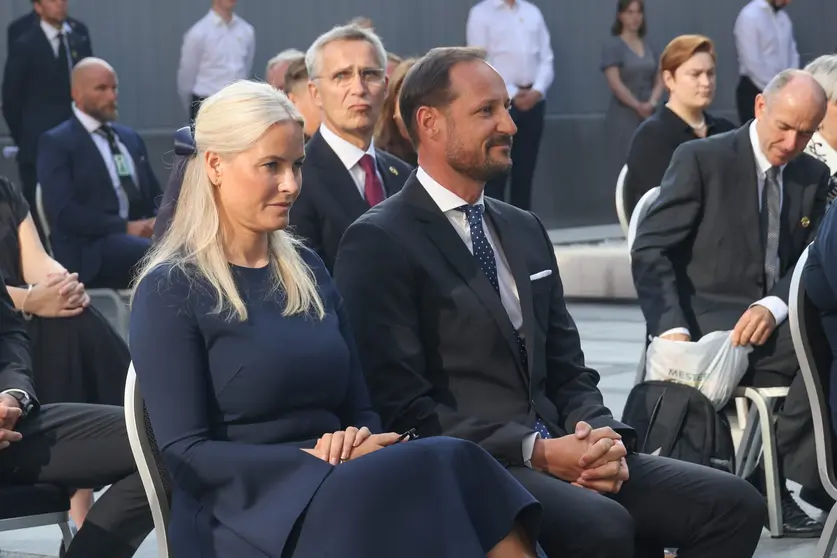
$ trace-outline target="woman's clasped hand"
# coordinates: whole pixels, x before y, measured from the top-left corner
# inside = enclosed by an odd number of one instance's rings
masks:
[[[324,434],[317,442],[316,446],[312,449],[302,449],[307,453],[335,465],[358,458],[393,444],[399,439],[400,435],[396,433],[371,434],[370,430],[366,427],[350,427],[344,430]]]

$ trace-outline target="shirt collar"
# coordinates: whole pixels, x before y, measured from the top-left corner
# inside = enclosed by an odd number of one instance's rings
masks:
[[[104,125],[96,119],[80,110],[74,103],[72,109],[75,116],[89,133],[93,133]]]
[[[40,25],[45,34],[49,41],[55,40],[60,32],[64,33],[65,35],[71,33],[72,29],[66,21],[62,23],[62,27],[60,31],[51,25],[47,23],[43,20],[40,20]]]
[[[370,142],[369,148],[364,151],[342,138],[332,131],[323,123],[320,127],[320,132],[322,137],[335,153],[341,161],[347,170],[354,168],[363,156],[367,154],[371,155],[374,161],[376,161],[376,155],[374,146],[374,142]]]
[[[749,133],[750,139],[754,154],[757,167],[762,177],[766,174],[769,169],[773,166],[768,160],[761,148],[756,128],[757,119],[750,124]],[[783,171],[786,165],[780,165],[780,173]]]
[[[210,9],[208,16],[214,24],[219,26],[223,25],[232,27],[236,24],[238,19],[237,15],[233,12],[230,22],[228,23],[224,20],[222,16],[213,9]]]
[[[416,174],[416,177],[439,208],[444,213],[469,204],[457,195],[443,186],[427,174],[423,168],[419,167]],[[484,205],[484,195],[482,192],[479,198],[475,205]]]

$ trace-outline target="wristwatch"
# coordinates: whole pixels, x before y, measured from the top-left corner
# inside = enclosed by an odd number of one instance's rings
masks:
[[[21,390],[10,390],[2,393],[11,396],[17,400],[22,411],[21,418],[26,417],[34,407],[34,403],[31,397],[25,392]]]

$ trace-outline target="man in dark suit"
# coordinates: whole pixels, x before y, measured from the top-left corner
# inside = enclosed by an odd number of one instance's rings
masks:
[[[7,51],[10,51],[14,42],[27,31],[40,24],[41,18],[38,12],[45,9],[41,7],[49,4],[55,5],[55,9],[62,9],[66,12],[66,8],[67,0],[31,0],[33,5],[33,10],[26,14],[12,21],[7,28]],[[75,33],[89,37],[89,33],[88,29],[84,23],[71,17],[66,17],[64,20]],[[52,9],[50,5],[46,9]]]
[[[51,243],[56,259],[70,269],[77,270],[81,281],[91,287],[126,289],[131,282],[133,269],[149,248],[161,191],[149,162],[145,145],[139,135],[129,128],[113,123],[117,116],[117,81],[115,73],[108,63],[98,58],[88,58],[77,65],[73,73],[74,116],[41,136],[37,165],[38,176],[43,190],[43,200],[51,230]]]
[[[751,370],[743,383],[758,386],[790,385],[790,392],[777,422],[778,451],[787,476],[807,487],[804,497],[819,487],[810,410],[787,324],[789,286],[793,268],[802,251],[814,238],[826,206],[829,176],[827,165],[801,154],[826,112],[826,94],[811,76],[796,69],[780,73],[755,100],[756,119],[738,130],[679,146],[663,179],[660,196],[640,225],[632,252],[633,276],[650,335],[681,341],[695,340],[712,331],[733,330],[732,343],[756,347],[750,357]],[[781,479],[785,536],[817,536],[823,528],[797,506]]]
[[[290,213],[292,230],[320,255],[329,270],[333,269],[339,243],[346,228],[369,208],[400,190],[412,168],[395,157],[375,149],[372,140],[386,94],[386,53],[380,40],[372,31],[352,25],[335,28],[318,38],[309,49],[306,60],[310,77],[309,88],[314,101],[322,112],[322,125],[308,142],[303,170],[304,186]]]
[[[88,32],[86,26],[67,20],[66,0],[33,0],[33,9],[40,21],[34,22],[31,14],[10,26],[10,45],[5,67],[2,89],[2,111],[13,139],[19,149],[17,157],[19,174],[23,193],[31,207],[35,207],[37,145],[41,134],[71,117],[70,73],[74,65],[83,58],[93,56]],[[36,219],[39,230],[43,233],[40,222]],[[12,33],[19,35],[12,41]]]
[[[39,405],[32,377],[32,368],[26,329],[9,296],[5,284],[0,275],[0,475],[5,485],[49,484],[70,489],[111,486],[94,504],[66,554],[66,558],[127,558],[133,555],[153,526],[150,511],[128,441],[123,409],[117,407],[82,404],[65,404]],[[6,502],[6,506],[14,506],[15,502]]]
[[[731,475],[687,463],[632,453],[636,443],[634,430],[614,420],[597,388],[598,374],[584,364],[578,333],[565,305],[553,247],[541,222],[531,213],[483,196],[484,183],[509,170],[512,135],[517,131],[508,110],[511,102],[502,78],[475,49],[447,48],[431,50],[407,75],[400,96],[401,114],[418,152],[419,168],[399,193],[360,217],[344,234],[334,276],[346,303],[373,401],[388,429],[416,428],[421,436],[448,435],[475,441],[492,454],[542,503],[544,516],[539,542],[549,556],[619,557],[661,557],[664,546],[679,547],[681,555],[746,558],[755,551],[765,514],[765,503],[748,483]]]

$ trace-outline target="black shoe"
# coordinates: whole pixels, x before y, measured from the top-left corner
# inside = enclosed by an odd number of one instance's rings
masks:
[[[801,500],[814,507],[826,513],[829,513],[835,504],[835,500],[830,497],[822,487],[815,489],[803,487],[799,494]]]
[[[821,534],[824,526],[818,521],[808,516],[800,507],[788,490],[784,489],[782,492],[781,502],[783,522],[783,536],[790,538],[818,538]]]

